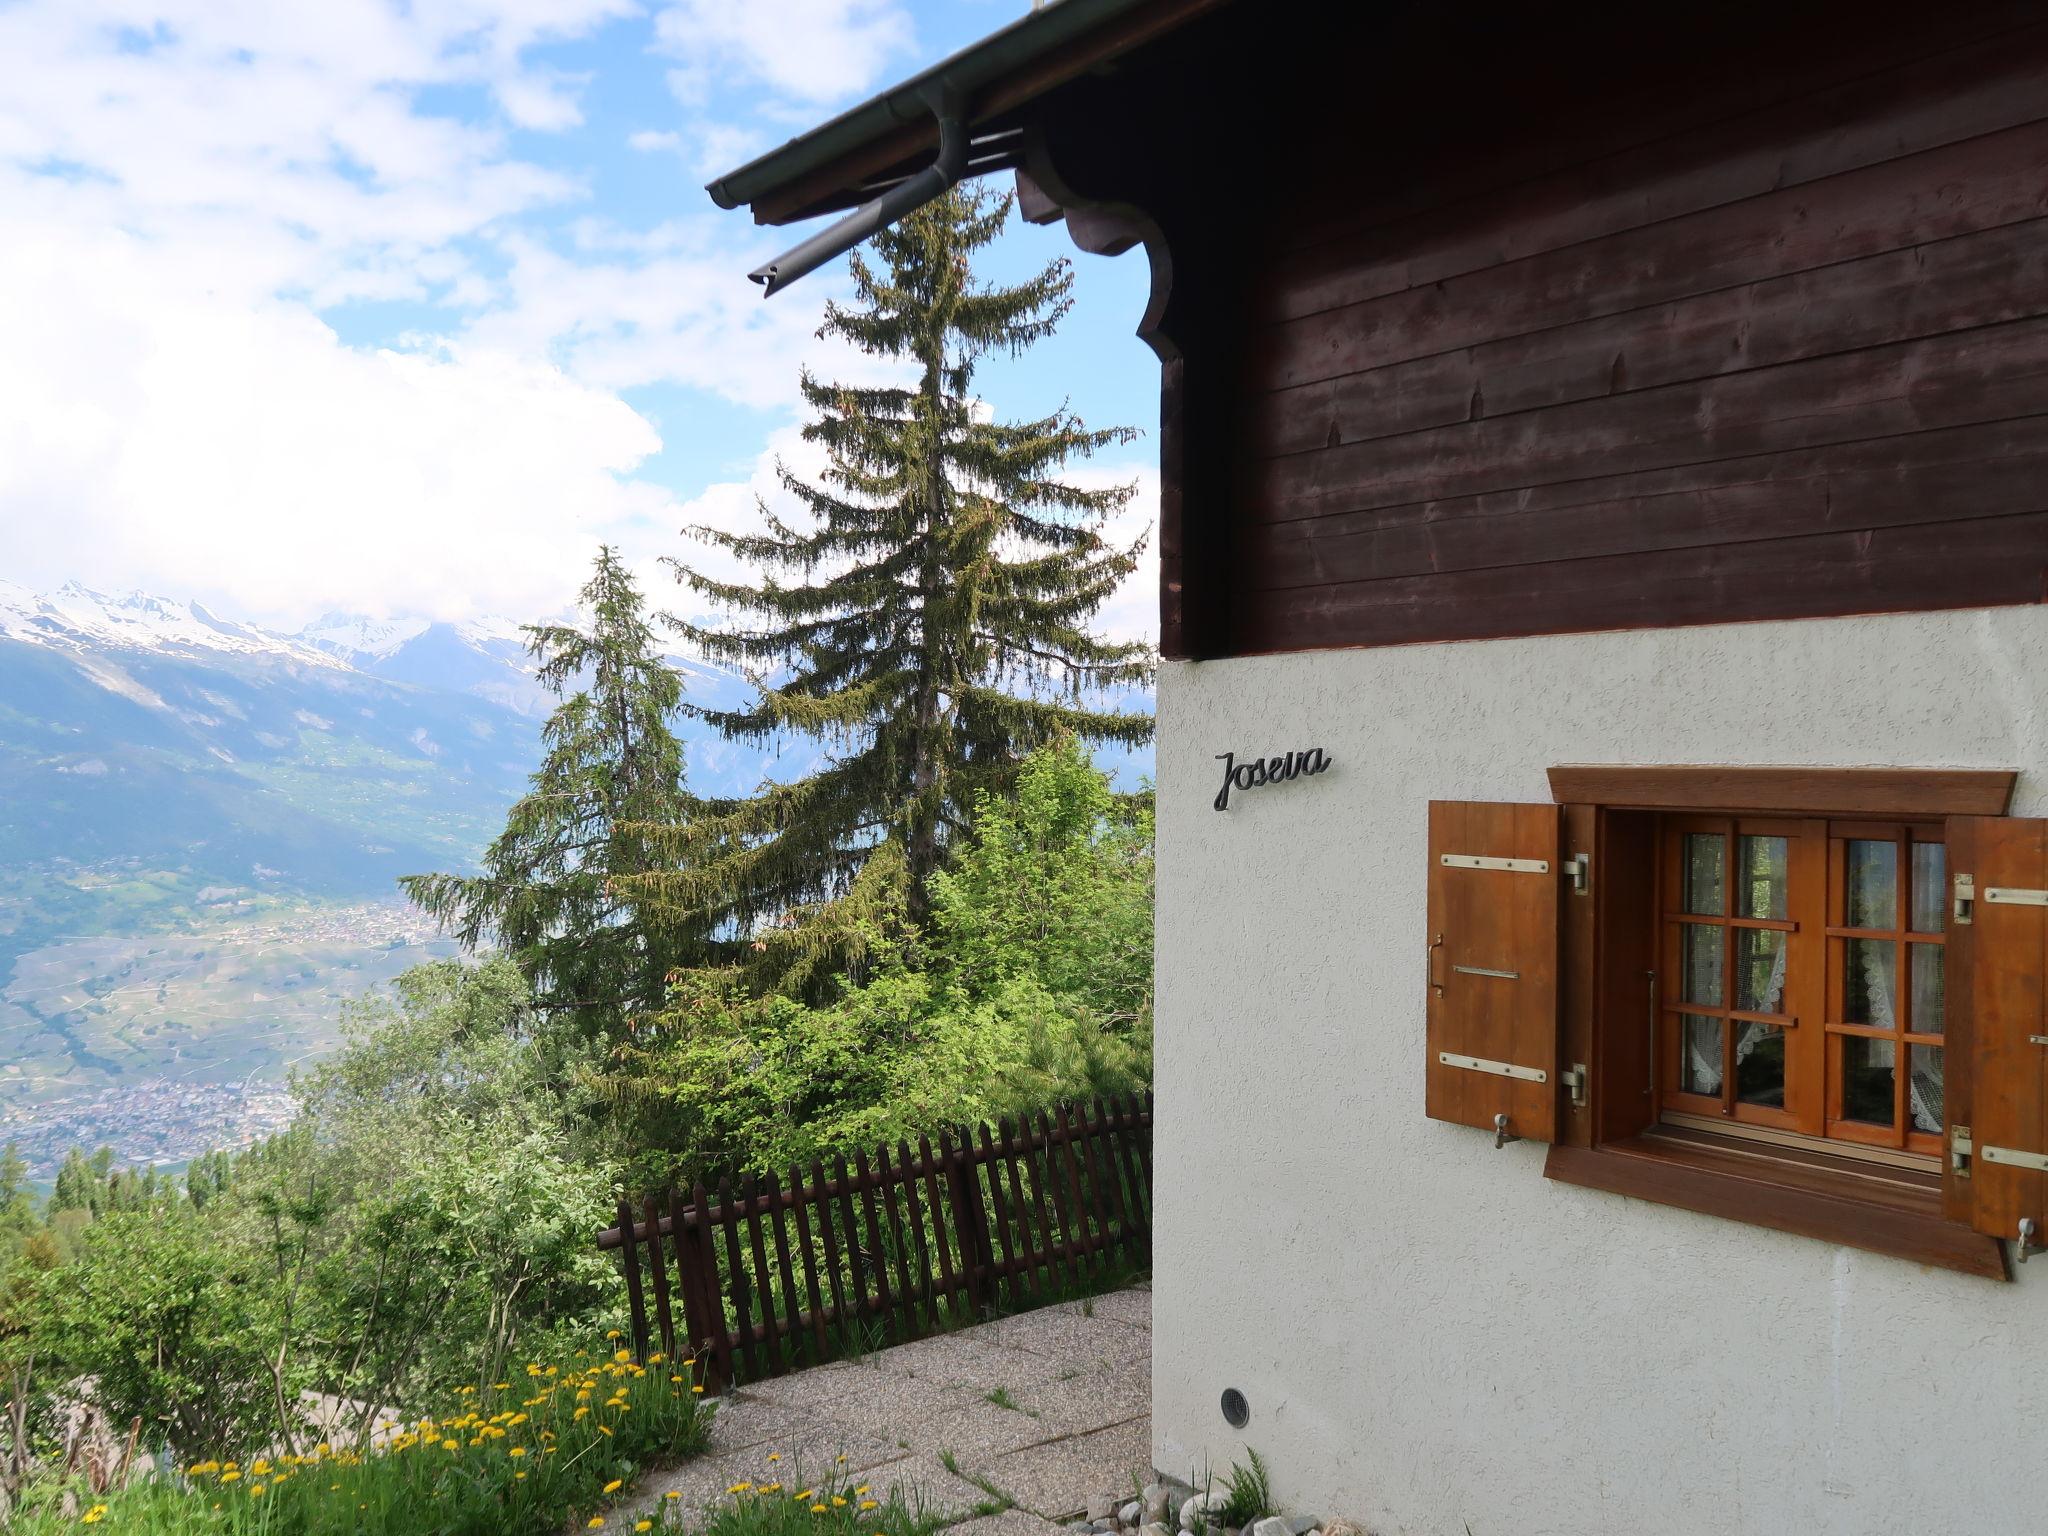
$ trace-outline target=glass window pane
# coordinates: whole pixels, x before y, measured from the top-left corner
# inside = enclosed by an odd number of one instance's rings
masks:
[[[1895,928],[1899,920],[1897,873],[1897,844],[1853,839],[1848,841],[1846,853],[1846,925],[1851,927],[1889,929]]]
[[[1736,1039],[1737,1097],[1741,1102],[1779,1108],[1784,1107],[1785,1069],[1785,1036],[1782,1030],[1756,1023],[1738,1023]]]
[[[1871,1025],[1888,1029],[1897,1028],[1896,991],[1896,944],[1887,940],[1850,939],[1844,941],[1846,960],[1844,1022]]]
[[[1744,836],[1740,839],[1741,876],[1736,915],[1755,919],[1784,920],[1787,915],[1786,881],[1788,862],[1787,838],[1773,836]]]
[[[1723,929],[1717,924],[1683,924],[1680,933],[1681,954],[1680,1001],[1710,1007],[1723,1007]]]
[[[1736,1009],[1748,1012],[1783,1013],[1786,972],[1786,934],[1775,930],[1739,929],[1736,933]]]
[[[1680,1056],[1679,1081],[1683,1091],[1719,1098],[1723,1079],[1722,1020],[1715,1018],[1686,1014],[1680,1018]]]
[[[1943,931],[1947,912],[1945,846],[1938,843],[1915,843],[1912,848],[1912,889],[1910,927],[1913,931],[1931,933]]]
[[[1722,915],[1725,911],[1723,890],[1725,846],[1724,839],[1719,834],[1688,834],[1685,840],[1685,911],[1690,914]]]
[[[1911,1129],[1938,1134],[1944,1130],[1944,1048],[1929,1046],[1912,1046],[1910,1050],[1910,1074],[1908,1086],[1908,1105]]]
[[[1843,1119],[1890,1127],[1894,1122],[1894,1067],[1897,1047],[1889,1040],[1844,1035],[1841,1039],[1843,1083]]]
[[[1944,946],[1928,944],[1907,945],[1912,984],[1910,1028],[1915,1033],[1944,1034],[1945,1019],[1944,965]]]

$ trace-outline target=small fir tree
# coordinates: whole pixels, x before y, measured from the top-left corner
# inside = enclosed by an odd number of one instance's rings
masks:
[[[605,546],[579,599],[590,627],[529,626],[526,631],[541,683],[563,700],[544,727],[545,759],[474,876],[420,875],[400,881],[409,896],[473,950],[496,943],[510,953],[530,980],[537,1009],[572,1021],[583,1036],[612,1036],[640,1013],[661,1005],[670,969],[704,959],[703,929],[646,906],[630,892],[631,880],[661,865],[655,830],[679,823],[687,813],[683,751],[671,723],[683,705],[680,676],[662,659],[639,592],[613,548]]]
[[[972,391],[977,361],[994,350],[1017,354],[1049,334],[1070,305],[1071,269],[1063,259],[1012,288],[975,283],[969,260],[1000,233],[1012,202],[957,188],[874,238],[879,267],[854,254],[855,304],[828,303],[821,333],[915,368],[907,386],[857,388],[801,377],[801,395],[815,417],[802,430],[830,456],[820,485],[780,468],[781,483],[811,516],[798,528],[767,511],[765,533],[692,532],[760,570],[758,581],[726,581],[678,564],[679,575],[698,595],[743,617],[737,628],[673,621],[707,655],[747,666],[762,685],[758,704],[706,716],[727,738],[759,743],[789,732],[822,738],[838,750],[822,769],[747,799],[713,804],[679,842],[679,870],[654,883],[667,899],[750,930],[769,920],[756,943],[795,948],[794,971],[845,963],[839,923],[814,911],[792,931],[785,922],[796,909],[848,894],[880,846],[894,845],[887,869],[911,918],[924,914],[928,883],[982,795],[1006,796],[1025,757],[1064,732],[1089,741],[1148,741],[1151,716],[1094,707],[1107,691],[1150,678],[1149,649],[1097,639],[1088,624],[1136,564],[1139,550],[1108,545],[1100,530],[1134,488],[1086,489],[1058,478],[1068,464],[1135,435],[1129,428],[1090,429],[1066,408],[1023,423],[984,420]]]

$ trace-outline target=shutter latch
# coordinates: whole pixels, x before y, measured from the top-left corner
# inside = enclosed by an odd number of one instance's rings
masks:
[[[1582,852],[1570,855],[1564,862],[1566,872],[1570,880],[1573,895],[1587,895],[1590,887],[1590,855]]]
[[[1976,895],[1973,875],[1968,873],[1958,873],[1954,876],[1953,921],[1959,925],[1970,925],[1973,921],[1973,912]]]
[[[1972,1159],[1973,1144],[1971,1127],[1964,1125],[1955,1125],[1950,1128],[1950,1168],[1959,1177],[1969,1177]]]
[[[2018,1220],[2015,1243],[2015,1253],[2019,1263],[2025,1264],[2031,1254],[2048,1253],[2048,1245],[2035,1243],[2036,1225],[2032,1217],[2022,1217]]]

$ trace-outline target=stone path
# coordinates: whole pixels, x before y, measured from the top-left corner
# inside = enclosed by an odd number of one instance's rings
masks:
[[[1150,1478],[1150,1288],[1143,1285],[1083,1302],[1065,1303],[747,1386],[720,1401],[707,1455],[649,1475],[625,1515],[627,1527],[675,1492],[685,1510],[701,1511],[728,1497],[727,1488],[744,1481],[802,1487],[840,1475],[883,1499],[893,1487],[924,1508],[956,1516],[953,1536],[1052,1536],[1059,1522],[1079,1518],[1090,1499],[1108,1493],[1128,1500]],[[975,1513],[1003,1501],[1015,1506],[1001,1513]]]

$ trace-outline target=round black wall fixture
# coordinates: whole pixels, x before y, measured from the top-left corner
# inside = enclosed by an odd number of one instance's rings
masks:
[[[1249,1421],[1249,1405],[1243,1393],[1234,1387],[1223,1390],[1221,1398],[1221,1411],[1227,1423],[1234,1428],[1243,1428]]]

